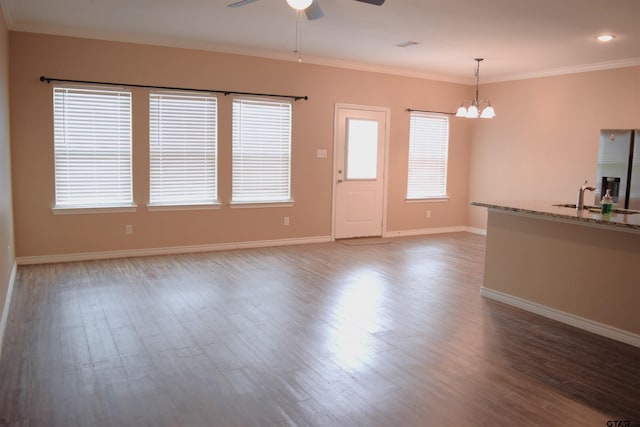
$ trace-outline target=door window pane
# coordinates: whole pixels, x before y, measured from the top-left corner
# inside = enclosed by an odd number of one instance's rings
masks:
[[[354,119],[348,119],[347,124],[346,180],[376,179],[377,175],[378,121]]]

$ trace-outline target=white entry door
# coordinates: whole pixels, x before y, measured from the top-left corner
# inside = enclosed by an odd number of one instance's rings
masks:
[[[337,105],[335,125],[334,204],[334,235],[335,239],[371,236],[382,236],[384,212],[385,155],[386,151],[388,109],[353,106]]]

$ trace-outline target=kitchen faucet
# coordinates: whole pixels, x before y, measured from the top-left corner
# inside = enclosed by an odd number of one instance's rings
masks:
[[[584,184],[578,189],[577,198],[576,209],[580,210],[584,209],[584,194],[585,190],[594,191],[595,191],[595,187],[591,186],[588,185],[587,180],[585,180]]]

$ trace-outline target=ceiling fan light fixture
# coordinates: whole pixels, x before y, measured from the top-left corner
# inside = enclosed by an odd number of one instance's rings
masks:
[[[303,10],[307,8],[311,5],[313,0],[287,0],[287,4],[294,9],[299,10]]]

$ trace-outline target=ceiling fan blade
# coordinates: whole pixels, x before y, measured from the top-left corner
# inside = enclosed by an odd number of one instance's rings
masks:
[[[319,1],[317,0],[313,0],[313,1],[310,6],[305,9],[305,13],[307,17],[307,19],[312,20],[318,19],[323,17],[324,15],[319,5]]]
[[[379,6],[383,5],[385,2],[385,0],[355,0],[362,2],[374,5]]]
[[[241,0],[236,2],[226,5],[229,7],[235,8],[247,5],[256,1],[258,0]]]

